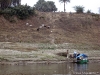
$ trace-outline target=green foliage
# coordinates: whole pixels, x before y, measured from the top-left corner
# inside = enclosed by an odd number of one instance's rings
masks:
[[[25,6],[21,5],[22,6],[15,7],[14,9],[16,12],[17,17],[20,19],[25,19],[34,14],[35,14],[35,12],[34,8],[31,7],[26,5]]]
[[[57,11],[57,9],[53,1],[50,1],[40,0],[34,5],[36,10],[44,12],[48,12]]]
[[[13,6],[19,6],[21,4],[21,0],[0,0],[0,8],[4,10],[5,9],[9,7],[13,7],[11,6],[15,7]]]
[[[0,15],[4,14],[3,13],[1,9],[0,10]]]
[[[21,4],[21,0],[11,0],[12,3],[10,3],[14,6],[19,6]]]
[[[83,13],[84,11],[84,7],[82,6],[74,6],[74,11],[75,9],[76,13]]]
[[[87,10],[87,13],[90,14],[91,12],[91,10]]]
[[[35,13],[35,12],[34,8],[31,7],[26,5],[22,5],[18,6],[9,8],[7,8],[3,10],[2,10],[1,14],[2,12],[4,16],[6,19],[9,19],[9,17],[16,16],[20,19],[26,19],[30,16],[34,15]]]
[[[0,61],[7,61],[9,60],[5,58],[1,56],[0,56]]]
[[[12,16],[16,14],[16,11],[12,8],[7,8],[3,10],[3,14],[10,15],[8,16]]]

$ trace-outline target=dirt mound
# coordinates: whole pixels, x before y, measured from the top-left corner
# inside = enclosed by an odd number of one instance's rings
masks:
[[[99,38],[100,36],[100,22],[99,18],[93,18],[96,17],[90,14],[79,14],[69,13],[53,12],[39,12],[38,11],[37,16],[33,16],[26,20],[20,20],[15,17],[13,18],[14,22],[15,23],[11,23],[8,21],[2,16],[0,16],[0,42],[25,42],[44,43],[67,43],[65,42],[72,43],[90,43],[99,44],[100,42]]]

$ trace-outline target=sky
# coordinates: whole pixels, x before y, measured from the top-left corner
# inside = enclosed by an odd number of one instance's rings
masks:
[[[70,3],[66,3],[66,12],[75,12],[75,11],[73,7],[76,6],[83,6],[84,8],[84,12],[87,12],[87,10],[91,10],[91,12],[96,13],[100,13],[99,9],[100,7],[100,0],[94,0],[96,1],[92,0],[70,0]],[[59,0],[44,0],[47,1],[51,1],[55,2],[56,7],[58,8],[58,12],[59,10],[60,12],[64,10],[64,6],[63,3],[60,3]],[[24,5],[27,3],[27,5],[28,5],[33,7],[34,5],[34,3],[35,5],[38,0],[21,0],[21,4]]]

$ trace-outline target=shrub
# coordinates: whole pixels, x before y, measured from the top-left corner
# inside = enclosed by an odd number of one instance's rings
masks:
[[[3,14],[6,14],[10,16],[16,15],[16,11],[14,10],[12,9],[14,8],[8,8],[3,10]]]
[[[10,16],[11,17],[15,15],[16,16],[20,19],[26,19],[31,16],[35,14],[35,9],[29,6],[25,5],[21,5],[19,6],[7,8],[3,10],[0,11],[0,13],[4,15],[4,17],[8,19],[9,19]],[[7,18],[7,17],[8,17],[8,18]]]
[[[74,6],[74,11],[75,9],[76,13],[83,13],[84,11],[84,7],[82,6]]]
[[[29,17],[30,16],[35,14],[35,12],[34,8],[31,7],[26,5],[25,6],[21,5],[14,8],[14,9],[16,12],[17,17],[21,19],[25,19]]]
[[[4,14],[3,13],[1,9],[0,10],[0,15]]]
[[[91,12],[91,10],[87,10],[87,13],[90,14]]]

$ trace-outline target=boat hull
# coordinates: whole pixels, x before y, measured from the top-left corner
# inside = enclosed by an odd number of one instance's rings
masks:
[[[87,64],[88,62],[88,60],[78,60],[77,63],[82,64]]]
[[[83,59],[79,60],[75,59],[73,61],[74,63],[83,64],[87,64],[88,63],[88,59]]]

